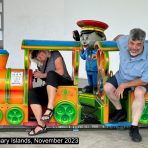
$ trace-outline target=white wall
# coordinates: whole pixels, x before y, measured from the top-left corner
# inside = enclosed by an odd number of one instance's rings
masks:
[[[83,19],[93,19],[103,21],[109,25],[109,28],[105,32],[108,40],[112,40],[116,35],[122,33],[127,34],[131,28],[138,27],[143,28],[148,33],[148,25],[145,23],[148,22],[147,12],[148,0],[111,0],[107,1],[103,0],[45,0],[4,0],[4,48],[9,51],[10,55],[8,62],[7,67],[16,68],[23,68],[23,51],[20,50],[22,39],[38,39],[45,40],[43,39],[52,40],[73,40],[72,35],[72,31],[76,29],[80,31],[80,28],[76,24],[77,21]],[[115,71],[117,70],[119,61],[118,58],[118,53],[114,54],[111,53],[111,63],[110,67]],[[81,61],[80,66],[80,70],[79,74],[80,78],[86,78],[85,69],[85,61]],[[70,63],[68,62],[71,61],[71,53],[63,53],[66,63]],[[68,69],[71,74],[71,64],[69,65],[67,64]]]

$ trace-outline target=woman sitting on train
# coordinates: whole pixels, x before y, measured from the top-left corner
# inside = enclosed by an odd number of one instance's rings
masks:
[[[30,136],[32,136],[47,132],[46,126],[46,122],[50,121],[53,115],[54,105],[54,97],[55,99],[57,89],[59,85],[73,85],[73,82],[67,70],[66,65],[62,56],[59,51],[51,51],[39,50],[35,50],[31,52],[31,59],[36,61],[39,63],[38,70],[36,70],[33,74],[35,78],[37,78],[44,79],[46,83],[45,84],[44,86],[33,88],[29,90],[29,103],[37,121],[38,125],[27,134]],[[42,114],[42,107],[44,106],[48,107],[47,108],[44,114]]]

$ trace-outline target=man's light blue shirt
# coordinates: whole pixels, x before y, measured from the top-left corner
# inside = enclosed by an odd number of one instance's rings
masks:
[[[122,36],[116,41],[117,43],[117,45],[120,51],[119,56],[120,54],[120,61],[119,70],[115,75],[115,76],[117,80],[119,86],[121,83],[128,82],[133,80],[140,79],[144,82],[148,82],[148,44],[144,43],[144,49],[143,53],[138,56],[134,58],[131,57],[128,51],[128,36]]]

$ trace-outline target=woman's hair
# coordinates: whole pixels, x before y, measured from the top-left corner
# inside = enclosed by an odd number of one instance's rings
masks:
[[[32,51],[31,52],[31,59],[36,59],[37,55],[41,52],[43,52],[47,54],[48,55],[50,51],[44,50],[34,50]]]
[[[36,58],[39,52],[39,50],[33,50],[32,52],[31,50],[30,56],[30,60],[35,63],[36,63],[39,68],[41,66],[41,64]]]
[[[137,41],[136,40],[144,41],[146,37],[146,35],[145,31],[141,30],[143,29],[137,28],[135,28],[131,30],[129,36],[129,40]]]
[[[32,52],[31,50],[30,59],[30,60],[36,63],[39,67],[43,65],[43,63],[41,63],[38,59],[37,61],[37,56],[40,52],[44,52],[45,53],[49,56],[50,51],[46,50],[33,50]]]
[[[31,59],[35,59],[40,51],[38,50],[35,50],[31,51]]]

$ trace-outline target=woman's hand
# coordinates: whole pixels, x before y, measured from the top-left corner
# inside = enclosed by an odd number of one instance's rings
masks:
[[[35,70],[34,74],[33,74],[35,78],[46,78],[47,77],[47,73],[42,73],[41,71],[37,70]]]

